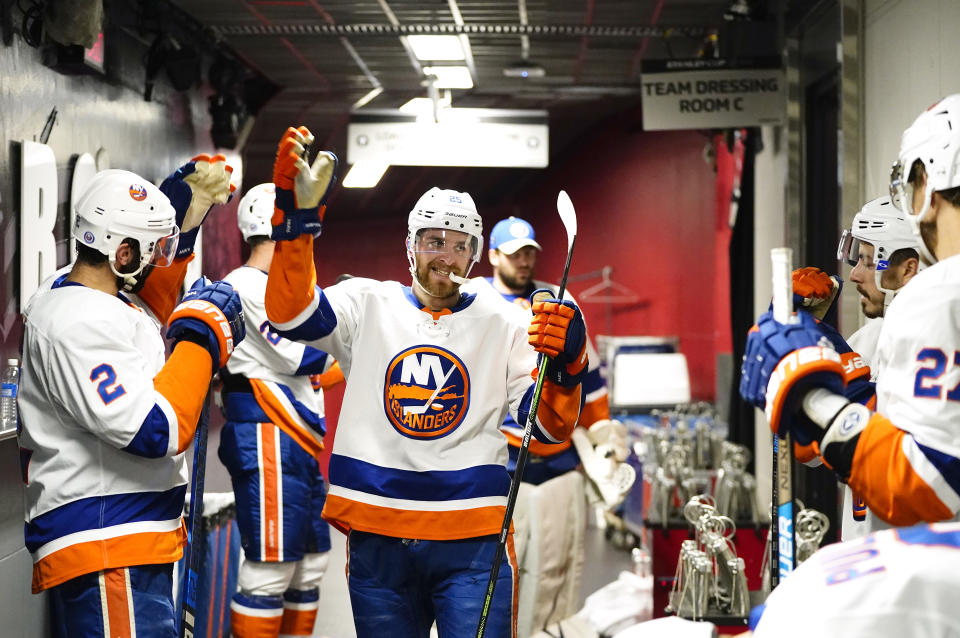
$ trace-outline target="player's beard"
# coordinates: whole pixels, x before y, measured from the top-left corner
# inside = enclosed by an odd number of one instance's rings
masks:
[[[872,319],[883,316],[884,308],[884,296],[881,292],[881,297],[879,302],[875,299],[871,297],[863,290],[858,285],[857,289],[861,296],[860,300],[863,313],[867,318]]]
[[[460,269],[453,265],[445,264],[436,259],[426,264],[418,264],[416,273],[417,281],[426,293],[439,299],[445,299],[457,294],[459,290],[459,284],[455,283],[446,275],[441,275],[439,272],[455,274],[465,278],[465,271]]]
[[[500,278],[507,287],[513,291],[525,291],[528,287],[534,276],[534,268],[518,270],[508,274],[505,270],[501,269],[499,274]]]

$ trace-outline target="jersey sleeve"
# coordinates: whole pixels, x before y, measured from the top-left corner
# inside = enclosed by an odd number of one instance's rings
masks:
[[[588,357],[588,366],[581,383],[581,389],[584,403],[579,418],[578,424],[588,428],[595,423],[610,419],[608,387],[605,380],[601,374],[600,365],[600,358],[591,341],[589,328],[584,314],[586,349]],[[564,298],[572,301],[579,306],[579,303],[569,291],[565,289]]]
[[[254,360],[264,367],[284,375],[305,376],[322,373],[330,367],[333,359],[326,352],[286,338],[273,328],[268,319],[264,300],[246,292],[240,281],[234,285],[240,295],[245,317],[247,336],[239,346],[233,356],[239,361],[241,357]],[[230,361],[226,368],[231,369]]]
[[[532,434],[538,441],[549,444],[558,444],[568,439],[577,422],[582,404],[581,384],[566,389],[545,379],[541,393]],[[530,415],[538,370],[537,365],[537,352],[528,344],[526,331],[518,326],[513,338],[508,367],[508,389],[509,411],[521,428],[524,428]]]
[[[167,321],[175,306],[184,282],[188,265],[195,258],[193,253],[188,256],[177,259],[168,267],[153,268],[146,278],[143,287],[137,295],[162,325],[166,325]]]
[[[187,342],[180,343],[156,379],[147,372],[149,366],[142,353],[131,345],[133,338],[117,325],[103,320],[84,324],[82,337],[75,334],[54,344],[49,353],[47,377],[52,385],[51,391],[63,410],[70,415],[74,424],[115,447],[140,456],[157,457],[174,455],[188,448],[211,376],[210,356],[203,347]]]

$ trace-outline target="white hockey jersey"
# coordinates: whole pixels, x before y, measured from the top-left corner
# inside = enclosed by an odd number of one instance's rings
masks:
[[[851,349],[855,352],[859,354],[866,364],[871,366],[871,380],[875,381],[877,377],[877,373],[874,364],[880,333],[883,323],[883,318],[880,317],[872,319],[868,319],[864,325],[851,335],[847,342]]]
[[[853,461],[849,485],[860,494],[875,513],[892,525],[907,525],[922,521],[948,520],[960,512],[960,420],[960,256],[954,256],[922,271],[903,288],[887,309],[880,333],[875,360],[877,379],[877,412],[861,435]]]
[[[325,353],[282,337],[271,328],[267,319],[264,303],[267,274],[253,267],[243,266],[229,273],[224,280],[231,283],[240,296],[245,318],[247,336],[234,351],[226,366],[229,375],[240,375],[249,380],[254,399],[266,418],[289,434],[303,449],[316,456],[321,450],[326,427],[322,392],[315,391],[308,375],[323,373],[329,369],[334,360]],[[246,405],[250,395],[225,393],[224,401],[227,418],[231,420],[249,420],[252,406]]]
[[[960,635],[960,608],[957,603],[957,593],[960,588],[960,524],[952,522],[881,531],[853,541],[829,545],[821,549],[789,575],[768,597],[753,634],[755,638],[807,638],[811,636],[868,636],[882,638],[899,638],[909,636],[929,638],[952,638]]]
[[[457,307],[434,313],[424,311],[409,287],[393,282],[354,278],[316,292],[309,306],[291,320],[274,326],[282,333],[334,355],[343,369],[347,382],[329,469],[330,488],[323,516],[342,529],[354,529],[396,537],[441,540],[467,538],[499,533],[509,485],[506,442],[499,429],[507,410],[523,419],[532,395],[536,353],[527,342],[528,313],[510,305],[489,287],[463,295]],[[565,404],[576,412],[562,416],[572,430],[581,398],[577,385]],[[534,434],[542,441],[558,442],[538,419]],[[278,316],[272,308],[268,289],[268,313]],[[269,279],[273,285],[277,256]]]
[[[23,430],[19,434],[22,473],[25,486],[25,542],[34,559],[33,590],[40,591],[87,573],[113,567],[174,562],[181,556],[185,535],[181,517],[187,481],[186,465],[181,452],[190,442],[181,440],[177,415],[169,400],[154,388],[154,378],[165,364],[165,351],[157,320],[129,300],[66,281],[67,267],[43,283],[25,307],[24,352],[19,402]]]

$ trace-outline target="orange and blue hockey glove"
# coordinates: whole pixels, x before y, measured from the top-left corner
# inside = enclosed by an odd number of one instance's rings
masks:
[[[279,142],[273,173],[273,182],[276,188],[275,210],[272,220],[272,238],[276,240],[291,240],[307,233],[315,237],[320,234],[325,210],[325,202],[336,181],[337,156],[327,151],[320,152],[311,166],[305,159],[314,138],[307,127],[295,128],[288,128]]]
[[[587,367],[586,340],[585,324],[580,309],[571,301],[549,298],[532,303],[533,318],[528,329],[528,342],[539,352],[546,355],[546,378],[559,385],[566,387],[574,386],[579,382]],[[537,291],[532,295],[532,299],[539,299]]]

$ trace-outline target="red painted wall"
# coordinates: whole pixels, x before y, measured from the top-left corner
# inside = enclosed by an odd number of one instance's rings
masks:
[[[570,277],[612,266],[612,280],[634,291],[639,299],[636,303],[581,303],[592,334],[677,336],[688,361],[693,397],[705,400],[715,400],[716,356],[722,347],[729,353],[729,320],[718,322],[718,298],[728,309],[729,288],[726,269],[717,267],[717,262],[726,263],[726,248],[718,255],[713,168],[702,159],[707,138],[694,131],[643,132],[638,125],[639,112],[610,123],[565,155],[566,161],[554,166],[545,182],[515,208],[537,228],[537,237],[544,249],[538,269],[539,277],[555,281],[561,277],[565,252],[565,233],[555,210],[556,193],[562,188],[568,192],[577,210],[579,230]],[[600,282],[599,278],[573,282],[569,287],[575,295]]]
[[[632,303],[581,303],[592,334],[678,336],[681,350],[688,358],[693,398],[715,401],[716,354],[730,352],[729,297],[726,218],[721,218],[713,167],[704,161],[703,152],[709,138],[695,131],[645,133],[640,129],[638,111],[608,122],[563,154],[524,195],[480,209],[487,230],[508,214],[523,216],[535,226],[538,240],[544,248],[537,271],[540,278],[557,282],[562,274],[566,237],[555,207],[558,190],[567,190],[577,210],[579,230],[570,277],[612,266],[612,279],[635,292],[638,300]],[[342,272],[409,282],[403,242],[406,230],[405,213],[379,219],[350,220],[349,213],[333,207],[328,211],[324,234],[317,242],[318,280],[323,286]],[[336,422],[343,390],[327,392],[329,421]],[[599,277],[572,282],[570,289],[576,295],[600,282]],[[488,276],[491,267],[484,258],[471,274]]]

